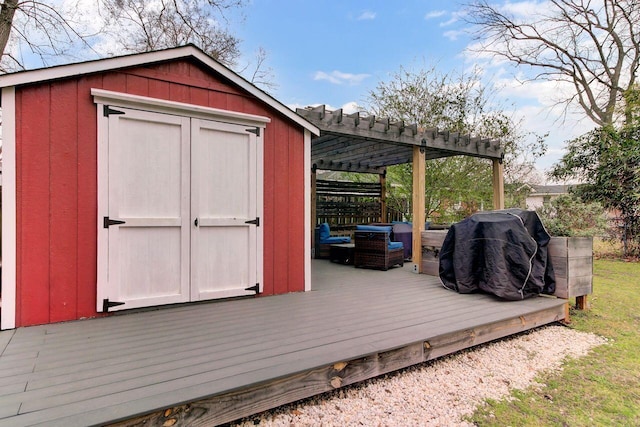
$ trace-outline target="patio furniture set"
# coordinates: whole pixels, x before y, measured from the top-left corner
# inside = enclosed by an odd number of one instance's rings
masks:
[[[386,270],[395,265],[403,266],[405,258],[410,257],[410,252],[407,257],[405,242],[407,236],[394,236],[394,225],[357,225],[352,240],[350,236],[332,236],[329,224],[325,223],[316,228],[316,258],[327,258],[332,261],[358,267]],[[394,241],[400,237],[403,241]],[[409,243],[411,237],[409,234]]]

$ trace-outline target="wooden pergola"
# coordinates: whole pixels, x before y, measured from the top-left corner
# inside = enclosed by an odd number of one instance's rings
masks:
[[[422,263],[421,236],[425,222],[425,161],[434,159],[459,155],[471,156],[491,160],[493,165],[493,201],[494,209],[504,209],[503,151],[500,141],[434,129],[419,129],[416,125],[373,116],[361,116],[360,113],[346,114],[340,109],[331,111],[326,109],[325,105],[296,110],[296,112],[320,129],[320,135],[311,140],[312,188],[312,222],[315,218],[315,180],[316,170],[325,170],[379,174],[383,189],[387,166],[409,163],[413,163],[413,193],[412,197],[413,221],[413,240],[412,247],[414,270],[419,271]]]

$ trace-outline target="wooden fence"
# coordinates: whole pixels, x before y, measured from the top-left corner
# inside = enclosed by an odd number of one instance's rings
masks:
[[[380,183],[365,183],[337,181],[316,180],[316,225],[326,222],[330,224],[333,230],[346,229],[351,228],[357,224],[364,224],[374,222],[382,222],[381,212],[382,208],[382,188]]]

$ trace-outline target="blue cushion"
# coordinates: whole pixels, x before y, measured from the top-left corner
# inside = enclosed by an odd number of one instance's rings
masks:
[[[357,225],[356,228],[357,231],[367,231],[384,232],[391,233],[392,227],[393,226],[381,226],[361,225]]]
[[[319,226],[319,237],[321,241],[330,237],[330,230],[329,225],[328,223],[324,223]]]
[[[395,249],[402,249],[403,247],[403,243],[401,242],[396,242],[390,241],[388,245],[388,249],[390,250]]]
[[[324,244],[331,244],[350,243],[352,239],[348,236],[336,236],[334,237],[328,237],[324,239],[321,239],[319,243]]]

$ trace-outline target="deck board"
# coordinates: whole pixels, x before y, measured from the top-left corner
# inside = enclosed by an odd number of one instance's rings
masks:
[[[370,355],[396,351],[401,359],[389,362],[389,366],[408,366],[423,342],[434,342],[434,348],[424,355],[424,360],[561,318],[566,301],[542,297],[516,302],[506,302],[487,295],[461,295],[443,289],[436,278],[411,273],[406,269],[396,268],[386,272],[359,269],[315,260],[312,273],[314,291],[277,296],[181,306],[96,319],[19,329],[0,334],[0,345],[5,344],[0,358],[0,424],[5,425],[96,425],[127,419],[167,407],[227,394],[279,379],[294,379],[340,361],[350,361]],[[279,402],[271,396],[268,401]],[[326,386],[318,383],[318,390]]]

